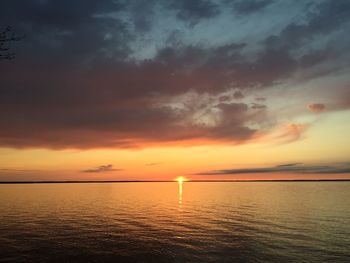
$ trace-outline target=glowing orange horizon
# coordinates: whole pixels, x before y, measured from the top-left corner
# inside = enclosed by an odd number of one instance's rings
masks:
[[[0,148],[0,181],[23,181],[84,180],[156,180],[172,180],[176,182],[182,182],[194,180],[277,180],[300,179],[350,179],[350,174],[295,174],[291,173],[223,174],[202,175],[199,173],[214,171],[237,169],[246,169],[260,167],[268,167],[289,163],[322,164],[347,162],[350,155],[350,149],[346,143],[346,135],[350,133],[350,111],[330,113],[327,119],[316,123],[312,128],[308,129],[308,135],[299,140],[284,144],[276,144],[276,137],[280,135],[279,131],[271,137],[271,143],[251,143],[231,145],[205,145],[193,147],[155,147],[155,146],[143,149],[119,149],[99,150],[95,149],[74,151],[70,150],[22,149]],[[110,170],[100,170],[95,167],[112,166]],[[89,170],[94,172],[84,172]]]

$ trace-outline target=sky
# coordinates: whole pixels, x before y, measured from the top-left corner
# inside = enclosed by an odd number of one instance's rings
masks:
[[[0,12],[0,24],[4,29],[8,26],[22,40],[9,43],[9,48],[17,56],[10,60],[0,60],[1,83],[0,89],[0,181],[65,180],[170,180],[178,176],[204,180],[287,179],[350,179],[350,1],[346,0],[132,0],[59,0],[4,0]]]

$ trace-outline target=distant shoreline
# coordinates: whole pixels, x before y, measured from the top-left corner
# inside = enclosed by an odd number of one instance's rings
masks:
[[[0,182],[0,184],[63,184],[96,183],[161,183],[165,182],[170,183],[178,183],[177,181],[173,180],[136,180],[120,181],[115,180],[111,181],[4,181]],[[296,180],[190,180],[185,182],[187,183],[202,182],[206,183],[207,182],[230,182],[234,183],[239,182],[350,182],[350,179],[326,179],[312,180],[314,179],[307,180],[300,179]]]

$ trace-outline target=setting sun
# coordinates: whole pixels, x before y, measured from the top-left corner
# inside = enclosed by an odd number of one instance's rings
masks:
[[[174,180],[180,183],[183,183],[184,181],[188,181],[185,177],[182,176],[178,177]]]

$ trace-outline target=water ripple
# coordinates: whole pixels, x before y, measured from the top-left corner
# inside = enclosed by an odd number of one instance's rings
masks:
[[[321,183],[184,183],[180,203],[177,183],[136,183],[131,184],[19,185],[0,185],[0,262],[7,262],[350,262],[350,209],[345,201],[350,199],[350,183]]]

